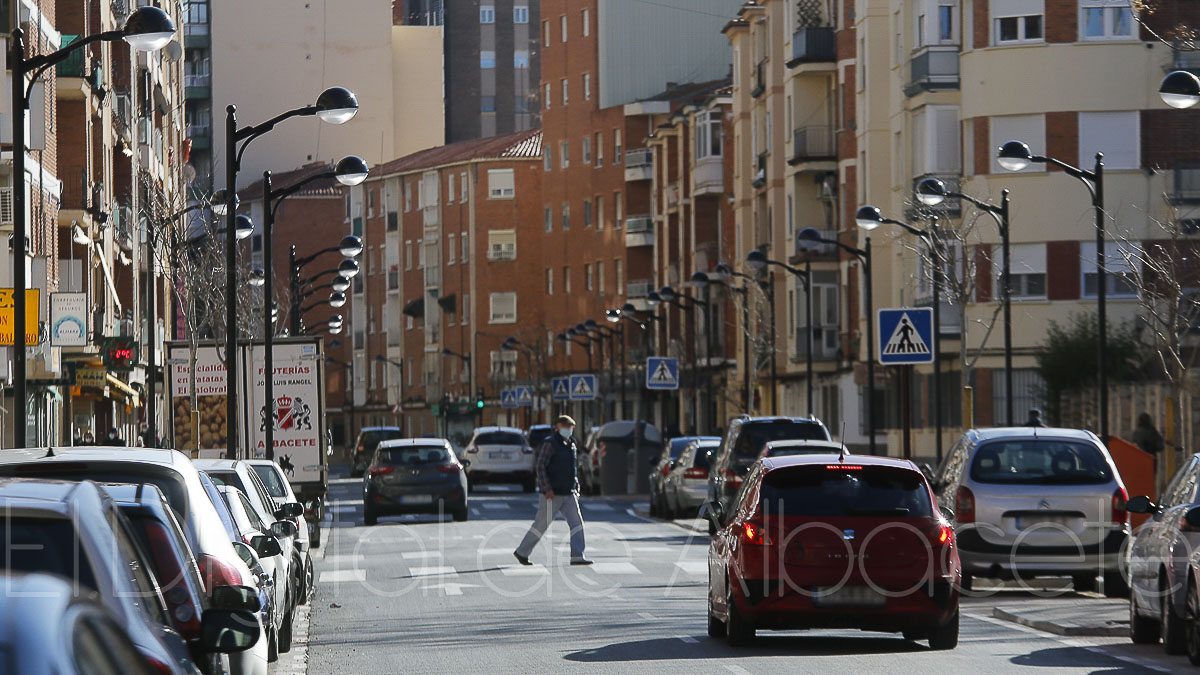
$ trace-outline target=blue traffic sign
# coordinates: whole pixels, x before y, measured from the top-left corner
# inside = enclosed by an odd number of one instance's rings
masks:
[[[657,357],[648,357],[646,364],[646,388],[652,390],[677,390],[679,386],[679,363],[677,358]]]
[[[507,389],[501,391],[501,408],[518,408],[517,391],[512,389]]]
[[[551,396],[554,401],[565,401],[570,400],[570,377],[557,377],[551,379]]]
[[[529,386],[518,386],[515,391],[518,406],[533,406],[533,389]]]
[[[931,363],[933,359],[934,337],[932,308],[894,308],[878,310],[878,351],[877,356],[879,363],[886,365],[901,365]]]
[[[594,400],[597,396],[597,379],[595,375],[587,374],[583,375],[570,375],[569,382],[570,400]]]

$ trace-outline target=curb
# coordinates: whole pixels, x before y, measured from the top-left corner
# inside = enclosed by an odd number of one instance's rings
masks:
[[[1126,620],[1105,625],[1087,625],[1070,622],[1061,622],[1048,619],[1034,619],[1023,616],[1017,612],[998,607],[993,609],[992,614],[993,618],[1004,620],[1031,628],[1058,635],[1074,637],[1086,636],[1097,637],[1127,637],[1129,633],[1129,627]]]

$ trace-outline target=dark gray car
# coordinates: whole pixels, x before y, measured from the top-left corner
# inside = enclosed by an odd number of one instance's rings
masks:
[[[382,441],[379,445],[367,469],[364,481],[364,523],[374,525],[380,516],[407,513],[451,513],[455,521],[466,521],[468,517],[467,480],[463,463],[459,462],[448,441],[441,439],[406,439]]]

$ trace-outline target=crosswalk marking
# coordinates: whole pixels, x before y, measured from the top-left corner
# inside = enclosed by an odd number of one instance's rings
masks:
[[[677,639],[685,643],[692,644],[698,643],[698,640],[690,636],[677,636]]]
[[[678,561],[674,564],[686,574],[694,576],[705,576],[708,571],[708,561]]]
[[[610,575],[635,574],[641,574],[640,570],[631,563],[625,562],[597,562],[588,568],[593,570],[596,574]]]
[[[402,558],[407,559],[442,558],[442,553],[438,551],[410,551],[401,553]]]
[[[537,576],[549,574],[549,570],[542,565],[535,563],[531,566],[517,565],[500,565],[501,573],[508,576]]]
[[[340,582],[365,581],[365,570],[359,569],[348,569],[346,570],[332,570],[322,571],[318,579],[319,583],[335,583]]]
[[[325,564],[335,567],[341,564],[363,561],[365,557],[363,554],[340,554],[336,555],[328,555],[324,556],[324,560]]]
[[[425,577],[429,576],[448,577],[457,577],[457,570],[451,566],[423,566],[421,567],[414,567],[410,568],[409,573],[411,577]]]
[[[478,549],[477,553],[481,556],[485,556],[512,555],[513,549],[511,548],[485,548],[481,549]]]
[[[589,510],[600,511],[612,511],[616,509],[612,505],[604,503],[584,501],[580,504],[582,508]]]
[[[506,502],[492,501],[486,501],[481,504],[483,508],[488,509],[511,509],[512,505]]]

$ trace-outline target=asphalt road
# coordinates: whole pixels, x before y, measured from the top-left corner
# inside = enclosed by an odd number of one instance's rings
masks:
[[[304,649],[308,673],[559,673],[565,671],[612,673],[648,672],[751,673],[801,672],[840,673],[1093,673],[1178,672],[1190,669],[1185,658],[1164,656],[1160,647],[1135,646],[1123,638],[1064,638],[992,618],[992,606],[1022,602],[1020,591],[964,602],[960,646],[951,652],[936,652],[896,636],[845,631],[762,633],[753,647],[735,650],[706,636],[705,611],[707,537],[637,515],[632,501],[598,498],[583,502],[591,568],[568,566],[567,525],[559,518],[531,557],[537,565],[522,568],[510,555],[535,513],[535,497],[501,488],[473,494],[469,523],[423,515],[382,519],[375,527],[363,527],[359,480],[337,479],[331,485],[328,528],[317,566],[319,583]]]

